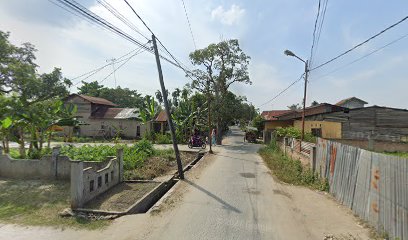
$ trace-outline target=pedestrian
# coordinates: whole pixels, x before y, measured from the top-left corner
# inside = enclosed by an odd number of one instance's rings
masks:
[[[216,130],[214,129],[212,129],[211,137],[212,141],[211,139],[213,145],[216,145]]]

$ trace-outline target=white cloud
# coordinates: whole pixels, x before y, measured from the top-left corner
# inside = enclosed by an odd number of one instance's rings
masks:
[[[224,10],[223,6],[219,6],[216,8],[212,10],[211,15],[213,20],[215,19],[220,21],[222,24],[227,25],[233,25],[239,23],[240,20],[244,17],[245,13],[245,9],[244,9],[237,5],[233,4],[229,10]]]

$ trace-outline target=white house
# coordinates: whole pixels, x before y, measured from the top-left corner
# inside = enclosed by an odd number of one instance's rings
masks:
[[[79,126],[74,129],[74,135],[88,137],[105,137],[110,138],[115,136],[120,130],[121,137],[128,138],[139,138],[146,131],[146,127],[139,119],[139,109],[135,108],[117,108],[117,105],[106,99],[76,94],[72,94],[63,100],[67,103],[71,103],[77,105],[77,111],[76,116],[79,118],[77,119],[87,124]],[[66,133],[69,129],[65,129]]]

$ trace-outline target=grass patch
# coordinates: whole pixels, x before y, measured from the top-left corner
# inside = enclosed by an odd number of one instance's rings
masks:
[[[321,179],[308,168],[303,166],[300,161],[291,158],[287,156],[284,156],[275,142],[270,142],[272,143],[260,149],[259,153],[273,173],[280,181],[291,184],[305,186],[315,189],[323,191],[328,191],[328,185],[327,181]]]
[[[69,206],[69,182],[32,180],[0,180],[0,222],[27,225],[45,226],[68,227],[76,228],[97,229],[108,225],[109,221],[105,220],[101,221],[92,221],[80,218],[62,218],[57,214]]]
[[[388,155],[397,156],[403,158],[408,158],[408,152],[383,152],[383,153]]]

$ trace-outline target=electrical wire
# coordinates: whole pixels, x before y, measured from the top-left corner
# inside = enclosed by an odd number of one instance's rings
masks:
[[[365,44],[371,40],[375,38],[389,30],[393,28],[399,24],[407,20],[408,18],[408,16],[407,16],[402,19],[388,27],[381,31],[371,37],[360,43],[356,45],[350,49],[329,60],[315,67],[310,69],[310,71],[320,68],[332,62],[345,55],[359,47]]]
[[[113,71],[108,75],[104,78],[102,80],[98,81],[98,83],[102,83],[103,82],[113,74],[115,74],[116,71],[122,67],[131,59],[135,56],[147,50],[143,49],[141,49],[135,53],[131,56],[124,60],[124,62],[120,65]]]
[[[261,107],[271,102],[277,98],[285,92],[294,85],[298,82],[303,78],[305,74],[303,73],[297,80],[291,83],[288,87],[284,89],[276,95],[271,99],[264,103],[258,106],[259,107]]]
[[[408,34],[406,34],[396,39],[381,47],[374,50],[367,54],[363,55],[363,56],[356,59],[351,62],[348,63],[327,73],[320,76],[315,79],[314,81],[325,77],[342,69],[359,61],[364,59],[377,52],[407,37],[408,37]]]
[[[118,19],[130,28],[136,32],[147,40],[150,40],[142,33],[141,33],[139,29],[124,16],[118,11],[110,4],[107,1],[103,0],[98,0],[96,1],[111,13]]]
[[[196,43],[193,33],[190,21],[188,15],[185,4],[184,0],[181,0],[183,5],[185,14],[188,24],[192,38],[194,44],[194,48],[197,49]]]
[[[311,65],[312,60],[313,56],[313,52],[316,41],[316,35],[318,24],[319,17],[320,13],[321,4],[321,0],[319,0],[318,4],[318,8],[316,17],[314,25],[313,35],[312,40],[312,44],[311,48],[309,61],[309,65]]]

